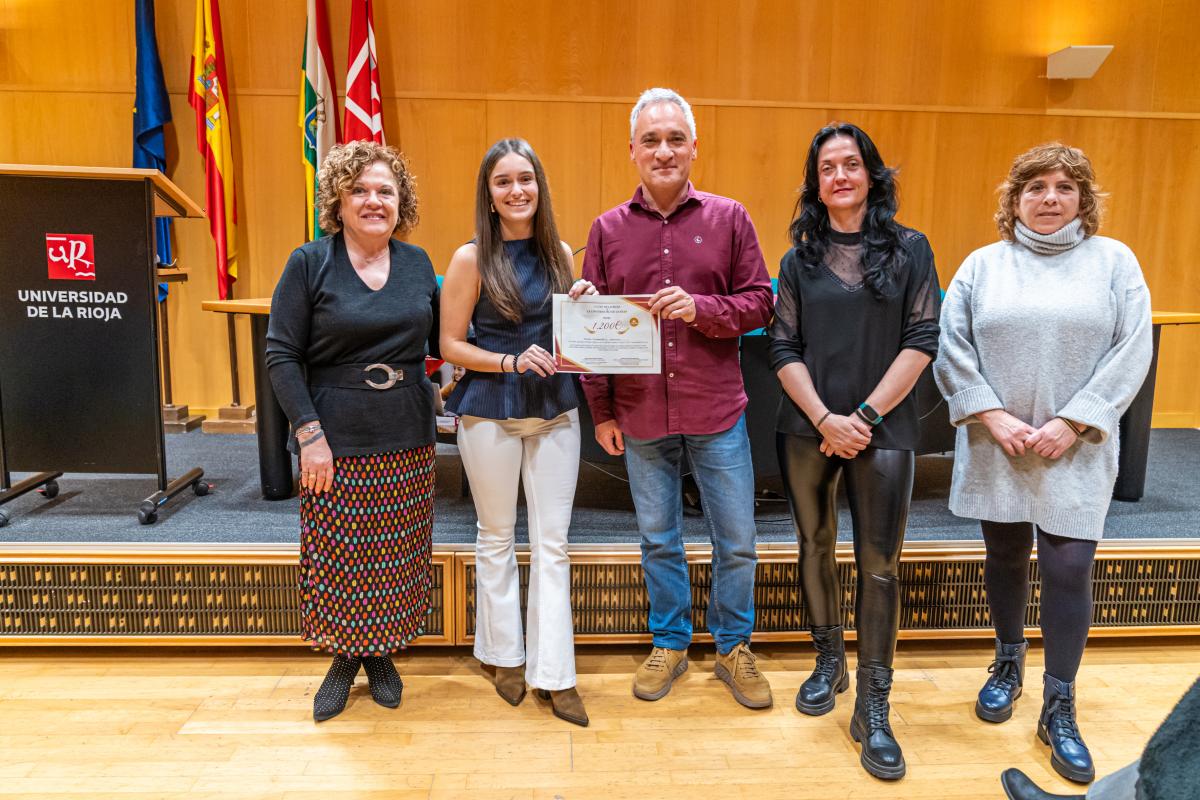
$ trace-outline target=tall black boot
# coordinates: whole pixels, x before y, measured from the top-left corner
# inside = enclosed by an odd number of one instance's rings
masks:
[[[368,677],[370,690],[373,700],[379,705],[390,708],[395,708],[400,706],[403,688],[403,683],[389,654],[382,656],[363,656],[362,663]]]
[[[893,669],[878,665],[864,666],[857,667],[857,694],[854,712],[850,725],[850,732],[854,740],[862,745],[860,761],[864,769],[873,776],[887,780],[897,780],[905,775],[906,767],[901,749],[893,734],[889,719],[890,706],[889,697],[892,684]]]
[[[1075,682],[1064,682],[1046,673],[1044,677],[1043,706],[1039,720],[1037,734],[1040,740],[1051,747],[1051,763],[1056,772],[1069,780],[1081,783],[1090,783],[1095,777],[1094,764],[1090,753],[1079,732],[1076,721],[1075,692]]]
[[[313,712],[314,720],[318,722],[324,721],[338,715],[344,710],[350,690],[361,665],[360,660],[356,657],[351,658],[339,653],[334,658],[325,678],[315,696]]]
[[[980,691],[975,709],[977,717],[986,721],[997,723],[1005,721],[1012,717],[1015,700],[1022,695],[1023,680],[1028,642],[1024,641],[1018,644],[1005,644],[996,638],[996,657],[988,669],[990,676]]]
[[[849,682],[847,670],[842,625],[811,628],[811,633],[817,656],[815,668],[809,678],[801,686],[795,698],[796,708],[803,713],[816,716],[826,714],[834,708],[836,695],[847,690]]]

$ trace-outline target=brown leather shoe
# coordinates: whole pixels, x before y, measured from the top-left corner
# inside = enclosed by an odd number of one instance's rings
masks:
[[[674,679],[688,669],[687,649],[677,650],[655,646],[651,653],[637,670],[633,685],[633,695],[644,700],[653,701],[661,698],[669,692]]]
[[[773,704],[773,698],[768,681],[759,671],[756,664],[756,657],[745,643],[740,643],[723,656],[718,652],[714,671],[716,676],[727,684],[736,700],[746,707],[755,709],[768,708]]]
[[[498,694],[512,706],[519,706],[526,694],[526,686],[524,678],[526,668],[522,665],[517,667],[495,667],[495,687]]]
[[[551,701],[553,714],[557,717],[571,723],[584,727],[589,726],[589,719],[582,701],[575,687],[562,690],[537,690],[538,698]]]

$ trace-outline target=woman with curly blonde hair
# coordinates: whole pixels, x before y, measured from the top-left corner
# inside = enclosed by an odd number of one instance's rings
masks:
[[[1000,207],[995,216],[1001,241],[975,251],[962,264],[947,291],[942,310],[940,348],[934,372],[958,430],[950,502],[952,513],[980,520],[986,549],[985,585],[996,636],[996,656],[976,704],[976,715],[988,722],[1009,720],[1023,686],[1026,648],[1024,622],[1030,591],[1029,562],[1035,538],[1041,586],[1040,619],[1046,659],[1038,737],[1051,748],[1051,765],[1072,781],[1091,782],[1095,766],[1076,724],[1075,681],[1092,618],[1092,564],[1097,541],[1101,538],[1117,472],[1117,424],[1148,373],[1152,348],[1150,297],[1136,257],[1124,243],[1098,235],[1102,201],[1091,163],[1080,149],[1050,142],[1018,156],[1000,190]]]
[[[301,550],[300,589],[302,636],[335,658],[314,700],[314,718],[319,722],[341,713],[360,667],[365,669],[374,701],[392,709],[401,703],[402,682],[389,655],[421,634],[429,603],[435,428],[432,390],[423,368],[426,354],[437,350],[438,289],[431,261],[423,249],[393,238],[412,229],[418,220],[415,181],[396,149],[361,140],[332,148],[318,173],[318,214],[324,236],[293,251],[274,292],[267,338],[267,361],[273,386],[292,427],[291,449],[300,457]]]

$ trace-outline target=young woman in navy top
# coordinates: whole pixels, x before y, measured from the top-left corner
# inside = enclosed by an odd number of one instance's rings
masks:
[[[552,294],[596,292],[588,281],[572,281],[571,251],[558,237],[545,173],[533,149],[522,139],[503,139],[492,146],[483,159],[477,181],[475,239],[457,250],[444,276],[441,329],[442,357],[468,370],[445,405],[461,417],[457,440],[477,510],[475,657],[496,669],[496,691],[514,707],[524,699],[527,683],[552,702],[554,715],[584,727],[589,721],[576,687],[567,538],[578,471],[580,440],[576,390],[570,376],[556,373],[551,354]],[[530,570],[527,626],[522,634],[519,578],[514,546],[519,484],[523,484],[529,514]],[[467,340],[469,322],[474,328],[474,341]]]

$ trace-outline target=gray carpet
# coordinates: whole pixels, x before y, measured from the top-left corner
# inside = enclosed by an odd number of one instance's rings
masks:
[[[32,493],[3,506],[13,518],[0,532],[0,542],[259,543],[296,542],[298,537],[298,500],[266,502],[259,495],[256,445],[254,436],[206,435],[198,431],[167,437],[168,461],[172,476],[192,466],[202,466],[214,492],[206,497],[196,497],[188,490],[162,508],[157,525],[138,525],[135,512],[140,502],[157,488],[153,476],[67,475],[60,479],[61,493],[51,501]],[[1152,435],[1145,497],[1138,503],[1113,502],[1107,523],[1110,538],[1200,537],[1200,495],[1197,478],[1200,461],[1200,430],[1155,430]],[[637,542],[636,523],[622,467],[597,467],[584,462],[581,469],[570,541],[578,543]],[[917,477],[908,529],[909,540],[975,539],[979,537],[977,523],[952,516],[946,506],[952,461],[947,455],[917,458]],[[470,499],[461,497],[459,460],[454,446],[439,445],[434,542],[465,545],[473,542],[474,510]],[[761,542],[791,542],[794,530],[777,479],[762,481],[756,521]],[[685,535],[689,542],[707,542],[708,530],[703,517],[685,518]],[[842,510],[839,538],[849,540],[851,532],[849,514]],[[527,537],[523,518],[517,530],[521,542]]]

